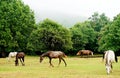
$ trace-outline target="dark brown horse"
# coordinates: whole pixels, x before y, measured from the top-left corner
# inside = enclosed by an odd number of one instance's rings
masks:
[[[24,62],[25,53],[23,52],[18,52],[16,56],[15,65],[16,66],[18,66],[19,65],[18,60],[19,59],[23,67],[25,65]]]
[[[89,50],[79,50],[77,54],[75,55],[81,55],[79,56],[87,55],[87,58],[90,54],[91,55],[93,56],[93,52]]]
[[[68,57],[65,55],[66,54],[60,51],[49,51],[45,53],[43,53],[40,57],[40,64],[42,62],[43,58],[44,57],[48,57],[49,59],[50,66],[54,67],[52,63],[51,62],[52,58],[59,58],[59,66],[61,62],[61,59],[65,64],[66,67],[67,65],[64,59],[62,58],[64,57]]]

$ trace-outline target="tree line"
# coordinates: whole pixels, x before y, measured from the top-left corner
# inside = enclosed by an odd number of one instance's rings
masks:
[[[57,22],[52,20],[48,18],[38,23],[35,22],[34,12],[31,10],[29,6],[24,4],[21,0],[1,0],[0,3],[0,56],[5,56],[11,51],[24,51],[26,54],[33,55],[37,53],[39,54],[41,52],[45,52],[49,50],[59,50],[63,51],[67,54],[73,55],[77,53],[76,52],[82,49],[86,49],[91,50],[95,53],[104,53],[102,52],[109,49],[113,50],[119,54],[120,48],[120,26],[120,14],[116,15],[113,20],[110,20],[104,13],[100,14],[96,12],[90,17],[86,21],[77,23],[73,26],[71,28],[67,28]]]

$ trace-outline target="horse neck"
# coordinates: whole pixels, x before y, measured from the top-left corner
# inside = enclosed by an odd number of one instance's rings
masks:
[[[109,52],[106,52],[105,55],[106,65],[110,65],[111,61],[110,57],[109,56]]]
[[[49,55],[49,53],[47,51],[45,54],[44,52],[41,56],[41,57],[45,57]]]
[[[79,51],[79,55],[82,54],[82,51]]]

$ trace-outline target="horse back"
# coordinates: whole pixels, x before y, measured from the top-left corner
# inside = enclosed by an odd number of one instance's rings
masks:
[[[81,53],[84,54],[91,54],[92,51],[88,50],[82,50]]]
[[[109,61],[113,62],[115,61],[115,55],[113,51],[109,50],[107,51],[105,51],[105,55],[103,56],[106,58],[103,58],[107,61],[111,60]]]
[[[54,58],[63,57],[67,57],[64,52],[60,51],[51,51],[49,54],[49,56]]]
[[[67,56],[64,52],[60,51],[59,50],[60,56],[61,56],[66,58]]]
[[[21,57],[25,57],[25,53],[23,52],[18,52],[16,56],[16,57],[21,58]]]
[[[8,56],[8,59],[16,57],[17,53],[18,52],[10,52]]]

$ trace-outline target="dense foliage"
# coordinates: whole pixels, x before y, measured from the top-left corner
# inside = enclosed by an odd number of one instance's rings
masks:
[[[76,54],[77,51],[81,49],[87,49],[91,50],[95,53],[101,52],[99,53],[101,53],[106,50],[110,49],[116,51],[114,52],[119,52],[120,50],[120,25],[120,14],[118,14],[111,22],[110,20],[104,13],[100,14],[96,12],[87,20],[88,21],[76,23],[73,27],[69,28],[66,28],[62,25],[52,20],[48,19],[41,21],[37,24],[35,22],[34,14],[32,10],[30,9],[28,5],[26,5],[20,0],[1,0],[0,3],[0,56],[4,56],[11,51],[23,51],[27,53],[32,55],[35,54],[36,51],[41,52],[45,52],[49,50],[60,50],[72,55],[72,54]]]
[[[33,50],[34,51],[43,51],[47,50],[45,51],[50,50],[59,50],[66,51],[72,48],[72,44],[70,31],[69,30],[65,28],[61,25],[51,20],[47,19],[46,19],[42,22],[41,22],[37,25],[38,29],[32,32],[32,33],[29,40],[28,47],[28,48]]]
[[[120,45],[119,47],[120,43],[120,14],[118,14],[114,19],[112,23],[107,25],[106,28],[105,26],[101,32],[102,37],[100,38],[99,43],[99,47],[100,45],[99,50],[106,50],[111,49],[115,51],[119,51],[120,49]]]
[[[95,46],[93,44],[96,38],[96,34],[94,30],[90,25],[90,23],[86,21],[87,22],[82,23],[78,23],[74,25],[75,26],[71,28],[72,35],[73,49],[75,51],[79,51],[81,49],[88,49],[94,51],[94,49],[93,49]]]
[[[92,17],[89,18],[90,24],[92,28],[93,28],[96,33],[96,38],[93,44],[94,44],[94,50],[95,52],[99,52],[102,53],[103,51],[97,49],[100,47],[98,43],[99,40],[102,35],[100,34],[102,27],[103,29],[106,25],[110,24],[110,20],[107,16],[106,17],[104,13],[100,14],[99,15],[96,11],[92,16]]]
[[[29,36],[32,30],[35,29],[35,22],[34,15],[33,11],[30,10],[29,6],[25,5],[20,1],[22,0],[1,0],[0,3],[0,52],[18,51],[25,51],[26,49],[27,44]]]

